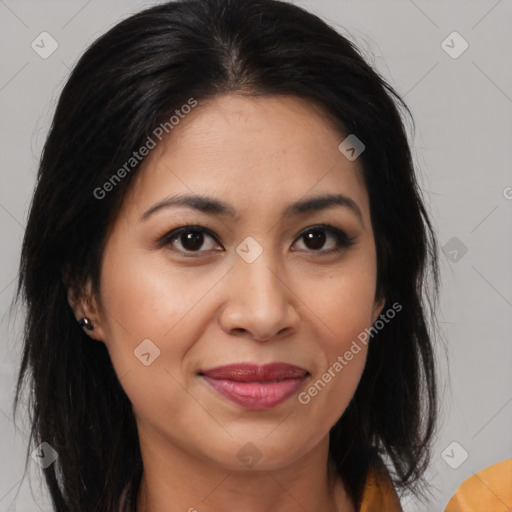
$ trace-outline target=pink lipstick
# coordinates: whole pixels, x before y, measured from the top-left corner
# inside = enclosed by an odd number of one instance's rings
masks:
[[[212,388],[231,401],[248,409],[268,409],[276,406],[283,402],[295,393],[309,374],[307,370],[294,365],[277,362],[260,366],[250,363],[243,363],[227,365],[204,370],[198,372]]]

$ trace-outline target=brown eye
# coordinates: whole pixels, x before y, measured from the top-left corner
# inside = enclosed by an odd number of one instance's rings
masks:
[[[198,226],[186,226],[172,231],[164,236],[159,243],[162,246],[168,246],[172,249],[185,254],[190,253],[197,253],[206,252],[210,250],[214,250],[217,245],[215,237],[207,232],[208,231]],[[206,249],[201,250],[205,245]],[[193,256],[195,254],[189,254]]]
[[[326,238],[325,232],[319,230],[315,230],[307,233],[303,235],[305,243],[307,247],[313,250],[320,250],[325,243]]]
[[[200,249],[204,242],[204,233],[197,231],[187,231],[189,232],[184,232],[178,235],[178,239],[186,250],[192,251],[196,251]]]
[[[302,232],[299,236],[298,240],[303,240],[308,251],[318,252],[320,255],[324,255],[339,252],[355,243],[354,238],[350,238],[342,231],[329,225],[319,225]],[[322,249],[330,238],[334,243],[330,242],[330,248]]]
[[[223,250],[218,243],[216,237],[208,230],[200,226],[191,226],[189,225],[173,230],[162,237],[157,243],[163,247],[169,247],[172,251],[177,252],[189,257],[195,257],[206,252]],[[326,224],[308,228],[301,233],[297,239],[298,241],[302,241],[305,246],[305,251],[315,253],[319,256],[327,255],[340,252],[345,249],[354,244],[355,237],[349,238],[343,231]]]

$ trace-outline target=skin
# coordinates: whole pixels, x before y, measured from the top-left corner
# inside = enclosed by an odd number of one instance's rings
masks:
[[[100,296],[73,304],[77,317],[89,316],[95,329],[86,333],[106,345],[122,386],[133,404],[145,470],[137,502],[138,512],[243,510],[247,512],[336,511],[351,512],[355,509],[328,458],[328,432],[345,410],[358,385],[366,359],[366,346],[306,405],[300,403],[297,394],[307,389],[348,350],[359,333],[371,326],[383,309],[383,300],[376,300],[376,252],[370,217],[369,200],[358,160],[350,161],[337,149],[344,137],[320,109],[294,97],[248,97],[232,93],[199,103],[147,157],[110,231],[103,256]],[[196,373],[201,369],[237,362],[267,363],[277,361],[294,364],[308,370],[311,374],[295,396],[269,410],[248,410],[223,398]],[[141,215],[158,202],[175,193],[208,195],[229,203],[238,212],[236,219],[179,206],[163,208],[141,221]],[[349,196],[360,209],[361,218],[345,205],[283,218],[282,209],[290,203],[325,193]],[[210,230],[195,252],[180,235],[163,247],[156,243],[166,233],[186,225],[198,225]],[[315,247],[300,232],[325,222],[354,238],[354,246],[341,247],[329,231],[322,230],[326,240]],[[264,250],[256,260],[248,264],[235,250],[248,235]],[[133,352],[147,338],[159,348],[161,354],[146,367]],[[250,468],[236,455],[249,442],[248,450],[261,458]],[[339,253],[324,255],[325,251],[338,247]]]

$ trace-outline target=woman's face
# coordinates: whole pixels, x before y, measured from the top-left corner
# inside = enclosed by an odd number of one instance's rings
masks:
[[[329,430],[343,413],[355,391],[364,367],[368,347],[357,338],[378,316],[384,304],[376,302],[376,255],[367,194],[358,160],[351,161],[337,148],[345,138],[311,105],[293,97],[245,97],[228,94],[200,104],[174,126],[171,133],[147,155],[109,235],[102,263],[100,302],[97,311],[87,310],[95,328],[89,335],[105,343],[120,381],[133,406],[143,450],[157,454],[177,453],[232,470],[253,467],[270,470],[285,466],[325,447]],[[322,196],[339,196],[338,200],[311,201]],[[203,201],[187,200],[191,196],[202,196]],[[260,371],[257,367],[278,363]]]

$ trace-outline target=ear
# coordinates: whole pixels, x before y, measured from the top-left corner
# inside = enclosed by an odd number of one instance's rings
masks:
[[[373,325],[381,313],[384,307],[386,300],[387,299],[383,296],[377,296],[374,302],[373,308],[372,311],[372,325]]]
[[[69,283],[69,279],[64,276],[63,281],[67,291],[67,297],[68,303],[73,311],[77,323],[77,327],[82,329],[90,337],[98,341],[105,341],[105,335],[102,318],[100,310],[92,292],[92,285],[90,280],[86,281],[85,289],[78,291]],[[84,317],[88,318],[91,322],[93,329],[89,330],[83,327],[78,324],[79,320]]]

